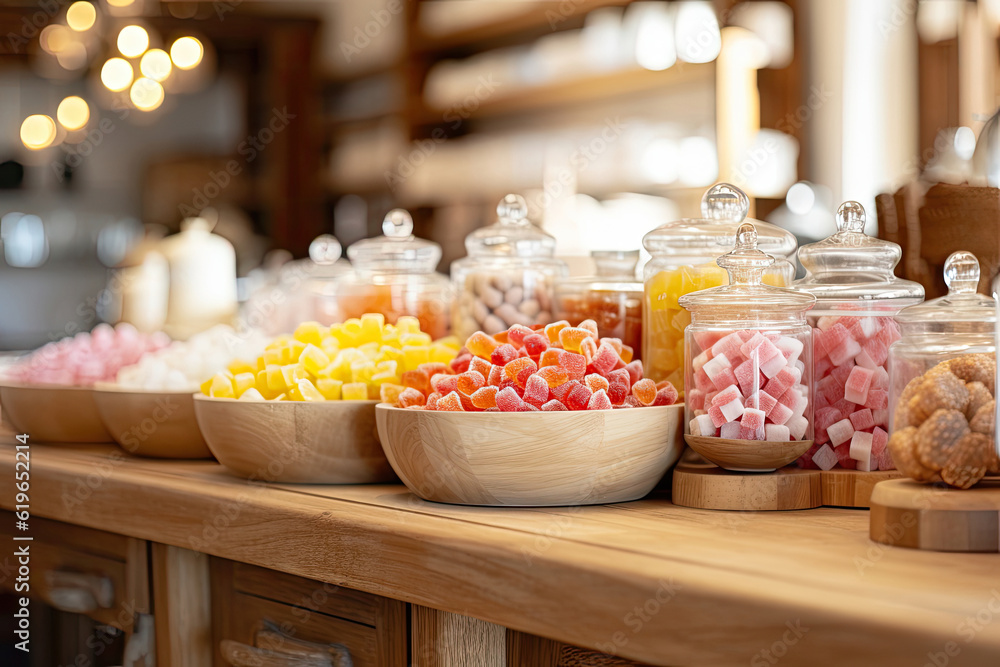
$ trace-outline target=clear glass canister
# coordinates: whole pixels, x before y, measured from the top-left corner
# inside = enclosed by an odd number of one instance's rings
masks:
[[[861,204],[848,200],[837,211],[838,232],[821,241],[800,247],[796,255],[808,273],[793,286],[817,296],[817,304],[809,313],[808,320],[813,329],[813,359],[814,439],[817,446],[829,444],[838,456],[836,467],[866,470],[886,470],[895,468],[887,451],[889,423],[888,397],[890,381],[887,363],[889,348],[900,336],[894,318],[899,309],[922,302],[924,294],[921,284],[897,278],[893,270],[903,255],[899,245],[865,235],[866,214]]]
[[[729,284],[684,295],[679,304],[691,313],[691,323],[685,331],[685,378],[688,389],[685,407],[687,431],[690,435],[731,440],[780,442],[812,440],[812,402],[809,394],[811,363],[811,329],[806,321],[806,313],[816,302],[810,293],[763,284],[764,275],[776,259],[758,249],[758,238],[753,223],[743,223],[738,228],[735,248],[717,260],[718,266],[727,271]]]
[[[889,348],[890,396],[890,435],[909,427],[919,427],[937,409],[960,408],[970,422],[985,403],[992,400],[995,391],[996,303],[993,298],[976,293],[981,271],[976,257],[971,252],[959,251],[949,255],[944,267],[944,278],[949,290],[948,295],[901,310],[896,317],[902,337]],[[940,363],[959,358],[963,360],[935,369]]]
[[[435,271],[441,256],[441,249],[438,244],[414,237],[412,233],[413,224],[410,214],[402,209],[394,209],[388,213],[383,222],[383,236],[358,241],[349,247],[347,253],[354,269],[336,284],[337,303],[342,319],[357,318],[366,313],[381,313],[388,323],[395,323],[400,316],[407,315],[418,317],[422,331],[436,339],[449,334],[454,290],[448,278]]]
[[[642,243],[652,257],[644,268],[643,342],[641,355],[644,367],[644,376],[657,381],[669,380],[683,395],[684,389],[684,329],[690,321],[690,315],[679,303],[679,298],[686,293],[727,284],[727,273],[717,266],[716,260],[734,246],[737,230],[748,214],[750,201],[740,188],[721,182],[709,189],[704,195],[701,205],[703,219],[683,219],[665,224],[646,234]],[[756,227],[760,249],[776,258],[776,262],[765,270],[764,283],[775,286],[789,285],[794,277],[794,267],[786,260],[796,250],[796,239],[791,233],[768,223],[750,220]]]
[[[574,327],[584,320],[591,319],[597,323],[599,337],[617,338],[632,349],[634,359],[639,358],[641,347],[643,285],[636,278],[636,267],[640,253],[636,251],[592,251],[596,267],[596,276],[563,279],[556,282],[554,320],[568,320]]]
[[[454,314],[454,333],[462,339],[479,330],[492,335],[517,324],[529,326],[551,324],[555,280],[569,274],[565,263],[554,258],[556,240],[527,220],[527,204],[521,196],[509,193],[497,206],[498,222],[467,235],[465,243],[468,256],[455,261],[451,267],[451,276],[459,295]]]

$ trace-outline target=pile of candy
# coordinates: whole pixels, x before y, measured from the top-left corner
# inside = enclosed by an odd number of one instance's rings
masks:
[[[201,385],[202,393],[211,397],[250,400],[321,401],[328,400],[373,400],[378,398],[382,384],[401,382],[401,376],[427,363],[446,364],[456,357],[459,345],[456,339],[442,339],[434,343],[429,334],[421,332],[416,317],[401,316],[395,325],[386,325],[382,314],[365,313],[362,317],[326,327],[314,322],[301,323],[292,335],[282,335],[270,343],[254,363],[233,361],[225,372],[218,373]]]
[[[8,377],[15,382],[26,384],[38,384],[90,386],[97,382],[113,381],[121,368],[134,364],[145,354],[166,347],[170,342],[169,337],[160,332],[149,335],[141,333],[131,324],[123,323],[114,327],[103,323],[98,325],[89,333],[84,332],[44,345],[11,367]]]
[[[594,320],[585,320],[576,328],[563,321],[534,329],[518,324],[491,337],[480,330],[469,337],[464,347],[450,365],[430,365],[402,375],[400,385],[382,385],[382,400],[402,408],[450,411],[514,412],[582,410],[598,410],[674,404],[679,394],[669,382],[658,384],[642,377],[641,362],[632,360],[632,349],[613,338],[599,338]]]
[[[197,391],[201,380],[227,368],[227,364],[233,359],[253,359],[263,351],[267,341],[258,331],[239,332],[227,325],[218,325],[208,330],[197,334],[185,341],[175,341],[166,347],[142,357],[136,364],[124,367],[118,371],[116,383],[123,388],[150,391]]]
[[[846,315],[819,317],[813,335],[815,388],[814,446],[798,460],[799,467],[828,470],[837,467],[867,471],[896,469],[887,449],[889,413],[889,375],[886,366],[889,346],[900,337],[899,329],[891,317]]]
[[[731,439],[780,441],[803,440],[810,428],[806,412],[809,406],[808,388],[803,381],[805,366],[800,357],[804,349],[803,341],[792,336],[748,330],[729,332],[699,332],[694,335],[696,348],[692,365],[694,387],[689,389],[687,395],[688,406],[694,416],[689,425],[691,435]]]

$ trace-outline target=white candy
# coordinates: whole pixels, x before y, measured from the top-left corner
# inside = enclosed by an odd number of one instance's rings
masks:
[[[765,424],[765,440],[770,441],[790,441],[790,431],[788,427],[784,425],[770,424]]]
[[[838,462],[838,458],[833,450],[828,444],[825,444],[812,455],[812,461],[822,470],[827,471],[832,469]]]

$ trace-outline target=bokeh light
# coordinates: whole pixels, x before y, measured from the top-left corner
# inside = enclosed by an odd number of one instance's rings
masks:
[[[39,40],[41,48],[48,53],[52,54],[56,54],[63,50],[73,39],[71,32],[66,27],[56,24],[52,24],[45,27],[40,34]]]
[[[88,56],[86,48],[80,41],[71,41],[66,46],[56,53],[56,59],[60,66],[67,70],[73,71],[81,69],[87,64]]]
[[[134,0],[106,0],[109,6],[118,8],[127,7],[133,4]]]
[[[131,58],[138,57],[146,51],[149,45],[149,36],[145,29],[136,25],[129,25],[122,29],[119,34],[117,40],[117,45],[120,52],[124,55]]]
[[[66,17],[66,21],[70,28],[76,31],[81,32],[88,30],[93,26],[96,20],[96,9],[91,3],[81,0],[72,4],[67,10]]]
[[[791,212],[797,215],[804,215],[811,211],[816,201],[816,195],[810,184],[804,181],[799,181],[791,186],[787,191],[785,201],[786,205]]]
[[[158,82],[165,80],[169,76],[172,66],[170,56],[164,51],[160,49],[151,49],[144,54],[140,62],[140,70],[143,76]]]
[[[101,72],[101,81],[108,89],[114,92],[118,92],[126,89],[132,83],[134,75],[132,66],[125,60],[121,58],[111,58],[104,65]]]
[[[56,137],[57,130],[56,125],[52,118],[46,115],[37,114],[29,116],[23,121],[20,130],[20,137],[23,144],[28,148],[34,150],[39,150],[50,146]]]
[[[177,39],[171,47],[170,52],[171,59],[176,67],[183,70],[191,69],[197,66],[202,60],[204,53],[204,49],[202,44],[198,39],[189,36]]]
[[[87,102],[78,96],[70,96],[63,99],[58,106],[56,116],[60,124],[68,130],[73,131],[81,129],[85,127],[90,117],[90,111]]]
[[[158,108],[162,104],[164,97],[164,91],[161,85],[157,82],[148,78],[139,78],[132,86],[130,90],[130,98],[135,107],[143,111],[152,111]]]

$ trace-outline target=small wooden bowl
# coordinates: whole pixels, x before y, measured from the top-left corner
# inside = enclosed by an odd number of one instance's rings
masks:
[[[392,467],[410,490],[425,500],[466,505],[505,506],[559,506],[616,503],[639,499],[648,494],[679,457],[683,448],[682,431],[683,405],[618,410],[514,413],[473,413],[406,410],[382,404],[376,408],[380,438]]]
[[[95,443],[112,442],[112,438],[99,417],[92,388],[87,387],[39,385],[5,384],[0,387],[0,408],[5,422],[17,433],[29,434],[29,442],[82,443]]]
[[[686,442],[696,452],[709,461],[727,470],[746,472],[771,472],[794,461],[807,451],[813,444],[813,440],[791,441],[757,441],[688,435],[684,436]]]
[[[329,484],[355,484],[392,482],[396,479],[379,443],[375,422],[375,401],[331,401],[327,402],[243,401],[208,397],[196,394],[194,401],[198,424],[212,453],[224,466],[244,477],[274,482]]]
[[[159,392],[125,389],[109,383],[95,384],[94,397],[100,417],[110,434],[121,447],[130,453],[151,458],[190,459],[213,458],[198,426],[191,392]]]

